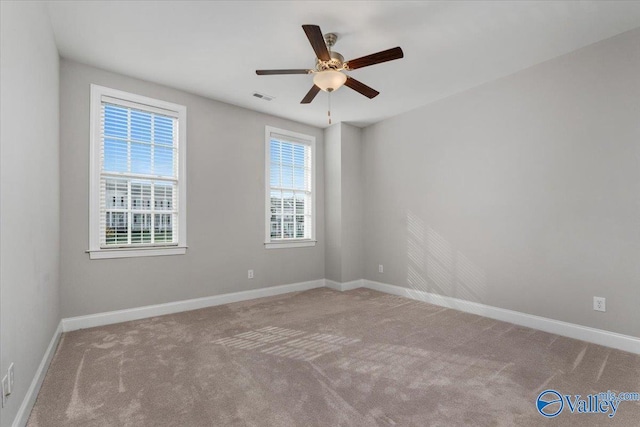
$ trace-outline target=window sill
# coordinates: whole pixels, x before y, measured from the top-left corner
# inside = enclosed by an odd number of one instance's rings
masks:
[[[90,259],[128,258],[137,257],[156,256],[179,255],[183,255],[186,253],[187,247],[179,247],[173,246],[171,247],[128,248],[108,249],[92,250],[86,251],[90,254]]]
[[[288,248],[307,247],[311,247],[316,245],[317,240],[299,240],[295,241],[271,242],[265,242],[265,249],[281,249]]]

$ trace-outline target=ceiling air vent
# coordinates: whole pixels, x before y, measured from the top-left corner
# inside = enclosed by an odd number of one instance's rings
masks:
[[[262,99],[266,101],[270,101],[274,99],[274,97],[256,92],[252,94],[254,97]]]

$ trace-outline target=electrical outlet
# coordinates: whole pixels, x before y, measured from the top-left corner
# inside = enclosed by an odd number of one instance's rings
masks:
[[[248,279],[253,279],[254,277],[254,270],[250,269],[249,271],[248,269]]]
[[[14,388],[14,363],[11,363],[8,369],[8,391],[10,395],[13,392]]]
[[[606,303],[605,305],[606,299],[603,297],[594,297],[593,300],[593,309],[597,311],[605,312],[606,310]]]
[[[5,375],[2,379],[1,383],[2,393],[2,406],[3,408],[6,404],[7,398],[9,394],[8,389],[8,376]]]
[[[383,265],[381,264],[379,264],[378,272],[381,273],[383,273],[384,269],[383,270]]]

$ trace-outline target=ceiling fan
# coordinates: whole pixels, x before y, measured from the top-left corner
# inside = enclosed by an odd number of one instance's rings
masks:
[[[339,53],[331,50],[338,38],[336,34],[330,33],[323,35],[319,25],[303,25],[302,27],[316,55],[316,69],[289,69],[267,70],[256,70],[257,75],[310,74],[314,74],[313,80],[314,84],[302,100],[301,104],[309,104],[321,90],[332,92],[344,85],[371,99],[380,94],[376,90],[345,74],[344,72],[397,59],[403,58],[403,52],[401,48],[397,47],[344,62],[343,56]]]

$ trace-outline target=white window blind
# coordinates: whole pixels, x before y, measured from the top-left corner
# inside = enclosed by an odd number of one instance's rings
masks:
[[[159,247],[178,246],[181,240],[181,217],[183,209],[181,194],[184,188],[180,180],[183,173],[180,169],[182,152],[180,125],[180,112],[152,105],[149,98],[138,97],[142,102],[135,102],[135,94],[129,98],[112,96],[102,93],[95,102],[99,102],[99,117],[98,128],[94,130],[97,140],[94,150],[99,156],[97,164],[96,185],[91,188],[99,193],[95,198],[98,204],[97,221],[97,237],[93,236],[92,250],[105,249]]]
[[[267,243],[310,241],[314,239],[314,172],[313,168],[314,140],[310,137],[268,127],[267,136],[267,149],[268,193],[267,210],[268,218]]]

